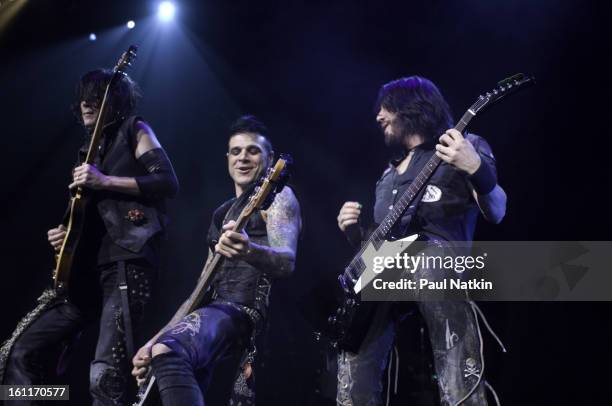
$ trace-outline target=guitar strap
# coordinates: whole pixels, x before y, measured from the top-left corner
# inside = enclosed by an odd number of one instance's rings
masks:
[[[123,326],[125,343],[128,360],[131,360],[134,355],[134,345],[132,324],[129,303],[129,287],[128,289],[125,261],[117,261],[117,270],[118,286],[120,293],[122,305]]]

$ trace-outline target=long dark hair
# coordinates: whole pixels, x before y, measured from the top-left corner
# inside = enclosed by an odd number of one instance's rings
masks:
[[[113,71],[106,69],[98,69],[86,73],[81,78],[77,86],[75,97],[71,109],[78,121],[82,123],[80,104],[82,101],[86,101],[99,107],[102,101],[106,87],[110,81],[113,75]],[[115,82],[111,89],[110,95],[109,114],[107,117],[112,120],[117,119],[121,120],[132,114],[135,110],[138,102],[141,97],[141,92],[137,84],[127,75],[122,75],[120,79]]]
[[[404,134],[421,134],[427,141],[431,141],[453,126],[453,119],[448,105],[441,93],[434,83],[427,79],[419,76],[411,76],[392,81],[382,86],[379,91],[375,108],[377,113],[382,108],[399,116]]]

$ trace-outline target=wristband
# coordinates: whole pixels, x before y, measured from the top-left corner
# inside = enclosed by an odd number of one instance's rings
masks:
[[[495,187],[497,183],[496,177],[488,164],[483,160],[475,173],[471,175],[468,175],[468,179],[474,188],[478,195],[485,195],[491,192]]]

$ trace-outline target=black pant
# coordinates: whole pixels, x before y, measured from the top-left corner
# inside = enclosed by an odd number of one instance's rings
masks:
[[[100,330],[94,358],[91,364],[90,373],[90,392],[94,399],[93,405],[120,405],[128,403],[126,399],[131,361],[127,357],[124,335],[121,297],[118,287],[117,262],[91,271],[91,274],[74,272],[77,276],[71,286],[71,292],[75,292],[73,301],[58,301],[52,305],[27,328],[14,344],[8,361],[3,384],[20,385],[43,384],[45,379],[43,361],[44,355],[56,349],[66,343],[74,341],[86,325],[99,320]],[[126,271],[129,290],[130,310],[133,326],[142,318],[144,308],[150,301],[154,270],[146,265],[126,262]],[[11,405],[33,405],[42,404],[37,402],[15,401]]]
[[[463,300],[435,300],[437,295],[435,292],[431,297],[424,294],[417,303],[419,311],[426,323],[433,353],[441,404],[445,405],[486,406],[485,385],[483,378],[483,368],[481,332],[477,317],[477,308],[474,302]],[[395,338],[398,318],[402,309],[390,301],[379,303],[377,312],[358,353],[343,351],[338,354],[338,371],[337,406],[377,406],[383,403],[383,376]],[[447,273],[440,269],[420,267],[416,272],[414,278],[424,278],[430,281],[444,280]],[[431,241],[423,251],[424,255],[433,256],[440,255],[443,246]]]
[[[205,397],[207,404],[228,404],[232,391],[240,361],[247,347],[252,330],[249,318],[237,306],[230,303],[213,303],[192,312],[161,336],[157,341],[169,347],[173,351],[156,356],[152,359],[152,369],[157,381],[163,406],[203,406]],[[210,381],[216,382],[213,389]]]

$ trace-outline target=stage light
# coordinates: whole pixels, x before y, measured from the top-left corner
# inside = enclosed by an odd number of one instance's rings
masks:
[[[174,16],[176,10],[175,6],[172,2],[168,1],[164,1],[159,4],[158,11],[158,15],[159,19],[163,21],[167,21],[171,20]]]
[[[89,38],[90,41],[96,41],[97,37],[95,33],[90,33],[88,38]]]
[[[131,20],[126,23],[126,27],[129,29],[133,29],[135,26],[135,22],[132,20]]]

